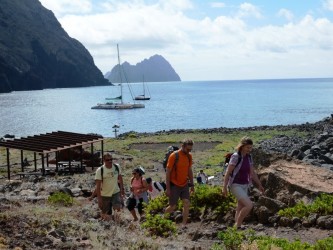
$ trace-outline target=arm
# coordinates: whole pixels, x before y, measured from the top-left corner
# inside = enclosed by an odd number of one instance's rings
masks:
[[[125,194],[124,186],[123,181],[122,175],[120,173],[118,176],[118,181],[120,189],[121,195],[124,196]]]
[[[250,171],[251,177],[253,181],[257,184],[258,188],[262,194],[264,191],[264,189],[255,171],[253,166],[251,166]]]
[[[191,166],[188,171],[188,176],[190,183],[191,192],[194,192],[194,188],[193,177],[193,171]]]
[[[148,184],[146,180],[144,180],[146,179],[142,180],[143,187],[141,188],[140,193],[142,193],[146,191],[148,191]]]
[[[102,207],[102,201],[101,192],[101,188],[102,180],[95,180],[96,184],[96,193],[98,200],[98,205],[101,210]]]
[[[224,196],[227,196],[227,188],[229,180],[231,174],[235,168],[235,165],[232,165],[230,164],[227,169],[227,171],[225,175],[223,183],[223,187],[222,192]]]
[[[166,195],[169,196],[170,196],[170,180],[171,170],[168,168],[166,168]]]

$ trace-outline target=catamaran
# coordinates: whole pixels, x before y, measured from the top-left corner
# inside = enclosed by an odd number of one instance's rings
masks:
[[[120,85],[119,83],[120,89],[120,96],[119,96],[112,98],[105,98],[106,102],[104,103],[100,103],[95,106],[94,106],[90,109],[127,109],[140,108],[144,108],[145,106],[144,104],[138,103],[124,103],[123,100],[123,92],[122,69],[121,62],[120,64],[119,47],[117,43],[118,64],[119,73]],[[133,101],[134,100],[131,88],[128,82],[127,83],[132,96]]]

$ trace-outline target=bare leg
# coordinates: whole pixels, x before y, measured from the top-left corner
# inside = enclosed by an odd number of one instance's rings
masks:
[[[240,206],[242,206],[239,211],[237,215],[238,215],[236,219],[236,226],[239,227],[242,225],[243,221],[248,214],[249,214],[253,207],[253,204],[251,200],[247,197],[240,199],[238,202]],[[237,214],[237,209],[236,212]]]
[[[137,217],[135,209],[133,209],[130,211],[134,219],[134,221],[138,221],[138,217]]]
[[[165,214],[169,213],[167,214],[169,214],[173,212],[176,207],[176,205],[169,205],[165,210]]]
[[[242,203],[238,202],[237,203],[237,204],[235,216],[235,225],[236,223],[236,222],[238,218],[240,212],[243,207]]]
[[[113,212],[114,210],[114,214],[113,217],[114,221],[119,222],[120,222],[120,213],[121,215],[120,211],[121,211],[120,207],[116,206],[118,207],[114,207]]]
[[[189,213],[190,201],[187,199],[183,199],[183,222],[182,222],[184,227],[184,225],[186,225],[188,218]]]

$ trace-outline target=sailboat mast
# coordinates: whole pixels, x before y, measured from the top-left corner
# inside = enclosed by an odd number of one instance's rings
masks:
[[[145,98],[146,94],[145,96],[145,91],[144,78],[144,74],[143,76],[143,95]]]
[[[119,47],[117,43],[117,48],[118,62],[119,76],[120,80],[121,96],[121,103],[123,103],[123,93],[122,82],[121,69],[120,58],[119,51]]]

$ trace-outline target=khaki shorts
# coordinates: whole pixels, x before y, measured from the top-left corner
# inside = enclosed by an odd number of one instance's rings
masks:
[[[243,198],[248,198],[248,191],[249,185],[247,184],[239,184],[235,183],[233,184],[232,184],[230,189],[231,193],[235,196],[237,200],[239,200]]]
[[[117,209],[121,208],[121,204],[120,193],[119,191],[118,193],[114,194],[110,197],[108,197],[102,196],[102,213],[105,214],[111,215],[112,213],[112,208]]]

